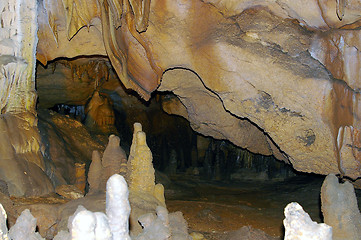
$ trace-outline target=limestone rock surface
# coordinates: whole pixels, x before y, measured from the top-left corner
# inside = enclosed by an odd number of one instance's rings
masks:
[[[73,49],[79,49],[79,55],[95,54],[108,55],[120,79],[127,88],[135,89],[144,99],[149,99],[151,92],[157,90],[174,92],[179,100],[172,112],[188,118],[193,128],[205,135],[229,140],[241,147],[267,155],[273,154],[279,159],[289,162],[299,171],[327,174],[338,173],[355,179],[361,176],[359,165],[361,157],[360,120],[359,66],[360,3],[356,1],[293,1],[283,0],[279,1],[191,0],[151,0],[148,11],[133,15],[131,11],[123,15],[121,10],[103,5],[96,5],[92,0],[87,7],[79,3],[67,9],[61,1],[53,0],[44,5],[39,37],[39,58],[48,60],[77,54],[76,50],[69,55],[69,38],[74,44]],[[85,31],[81,26],[88,26],[91,42],[83,43]],[[59,44],[55,50],[44,47],[49,40]],[[91,32],[96,29],[100,31],[99,25],[103,26],[101,32]],[[80,11],[69,11],[76,8]]]

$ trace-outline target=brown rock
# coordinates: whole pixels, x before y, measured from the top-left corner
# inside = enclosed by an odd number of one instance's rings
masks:
[[[101,162],[101,157],[99,152],[97,151],[93,151],[92,157],[92,161],[89,168],[88,177],[89,189],[89,193],[101,191],[105,191],[102,181],[101,182],[102,177],[102,173],[103,169]]]
[[[56,187],[55,192],[61,196],[68,199],[78,199],[84,197],[84,195],[82,191],[77,187],[73,185],[61,185]]]
[[[105,184],[109,178],[110,177],[115,174],[119,174],[120,171],[122,166],[122,160],[127,158],[125,153],[123,149],[120,146],[120,138],[114,135],[110,135],[112,136],[109,136],[109,141],[102,158],[102,167],[103,165],[102,180]]]
[[[179,114],[188,118],[193,128],[203,134],[222,139],[228,139],[239,146],[263,154],[273,154],[278,158],[292,163],[293,167],[300,171],[322,173],[340,173],[355,179],[360,176],[359,162],[361,145],[359,119],[358,65],[358,40],[360,21],[360,3],[356,1],[303,1],[237,1],[231,0],[187,1],[155,0],[150,4],[149,20],[153,23],[146,27],[148,12],[135,16],[119,17],[116,23],[109,22],[109,9],[103,5],[102,27],[108,55],[115,69],[126,87],[137,90],[143,98],[148,99],[159,84],[162,91],[174,91],[188,111],[177,107]],[[70,11],[65,8],[53,9],[59,2],[55,2],[44,9],[40,32],[52,33],[58,43],[67,42],[66,37],[73,37],[74,33],[93,19],[101,15],[95,4],[90,4],[87,14],[79,10],[70,25],[63,21]],[[80,29],[79,36],[75,35],[74,48],[84,47],[78,51],[82,54],[88,50],[93,54],[101,52],[104,47],[99,33],[91,33],[92,41],[89,46],[80,40],[84,33]],[[69,54],[68,46],[60,44],[52,53],[40,36],[39,52],[49,60]],[[318,32],[313,43],[323,48],[321,54],[316,54],[310,40]],[[46,12],[51,12],[49,20],[62,19],[55,24],[51,20],[46,30]],[[332,33],[337,28],[354,29],[350,31]],[[145,20],[132,28],[131,21]],[[338,66],[331,71],[324,68]],[[137,29],[147,30],[140,34]],[[111,37],[112,31],[117,37]],[[343,76],[342,80],[334,80]]]

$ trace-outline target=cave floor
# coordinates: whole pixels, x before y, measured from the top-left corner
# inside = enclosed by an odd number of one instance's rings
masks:
[[[214,181],[210,182],[203,181],[194,177],[190,177],[178,176],[172,179],[172,185],[166,188],[166,204],[170,212],[181,211],[188,223],[190,231],[201,232],[208,240],[217,239],[223,239],[222,234],[237,230],[244,226],[250,226],[254,229],[259,229],[271,236],[283,239],[284,231],[282,222],[284,218],[283,212],[286,205],[291,202],[297,201],[311,217],[313,221],[322,222],[321,218],[320,203],[320,191],[324,177],[312,175],[297,176],[281,181],[261,181],[221,182]],[[356,191],[360,207],[361,199],[361,190]]]
[[[265,240],[270,240],[283,239],[284,230],[282,222],[284,218],[283,212],[286,205],[291,202],[297,201],[311,217],[313,221],[322,222],[322,218],[320,208],[320,190],[324,177],[315,175],[302,175],[289,178],[283,180],[255,181],[247,180],[235,182],[201,180],[198,176],[182,175],[172,176],[171,181],[166,184],[165,190],[166,204],[169,212],[181,211],[188,223],[190,233],[194,232],[201,233],[208,240],[242,239]],[[51,197],[24,198],[12,198],[13,208],[19,208],[24,209],[31,205],[55,205],[59,206],[69,201],[55,196]],[[361,206],[361,190],[356,190],[359,206]],[[239,238],[245,232],[250,236],[259,236],[261,237]],[[16,218],[11,217],[10,221],[14,223]],[[244,226],[250,226],[246,230]],[[264,232],[257,232],[258,229]]]

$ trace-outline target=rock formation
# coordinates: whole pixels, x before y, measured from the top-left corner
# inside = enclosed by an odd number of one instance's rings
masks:
[[[324,221],[327,225],[331,226],[333,230],[333,240],[342,240],[361,239],[361,216],[360,211],[358,207],[357,200],[353,186],[350,182],[339,183],[339,179],[334,175],[330,173],[325,179],[321,189],[321,202],[322,210]]]
[[[8,234],[7,221],[7,215],[5,210],[2,205],[1,203],[0,206],[0,212],[1,210],[0,217],[0,238],[4,240],[9,240]]]
[[[133,132],[132,143],[130,149],[130,151],[127,163],[127,178],[130,183],[130,176],[132,173],[132,164],[135,154],[135,153],[137,146],[137,134],[138,132],[142,132],[142,125],[139,123],[137,122],[133,124]]]
[[[146,134],[142,131],[142,127],[140,123],[134,123],[134,131],[132,143],[128,160],[127,169],[127,180],[129,184],[129,189],[133,192],[138,192],[144,194],[148,194],[152,195],[165,206],[164,190],[164,186],[161,184],[155,184],[155,172],[152,161],[153,161],[152,153],[147,144],[146,139]]]
[[[120,138],[114,135],[109,136],[109,141],[107,146],[102,157],[102,160],[100,160],[100,154],[98,151],[94,151],[92,157],[92,162],[89,169],[88,176],[88,182],[90,186],[89,192],[93,192],[104,191],[106,183],[111,176],[115,174],[119,174],[121,171],[125,175],[124,165],[124,161],[126,161],[126,155],[124,151],[120,146]]]
[[[285,235],[284,240],[304,240],[308,239],[321,240],[332,240],[332,228],[324,223],[318,224],[312,221],[310,217],[303,209],[298,203],[294,202],[287,205],[284,212],[285,216],[284,222],[285,231]]]
[[[129,187],[131,191],[135,191],[152,193],[154,192],[155,180],[154,170],[152,162],[153,158],[152,159],[152,154],[146,142],[146,136],[144,132],[141,131],[136,133],[136,145],[134,151],[134,156],[131,162],[131,167],[128,182],[129,180]]]
[[[228,140],[253,152],[271,155],[290,163],[299,171],[322,173],[340,173],[355,179],[360,176],[359,167],[360,129],[358,125],[359,73],[359,12],[360,4],[356,1],[303,1],[295,2],[285,1],[218,1],[172,1],[168,0],[136,1],[105,1],[98,5],[92,1],[86,6],[78,1],[70,7],[61,0],[53,0],[39,6],[39,40],[37,56],[43,64],[58,57],[74,57],[78,55],[107,55],[125,87],[135,89],[146,100],[155,89],[162,91],[172,91],[178,98],[174,105],[167,105],[167,111],[186,117],[191,123],[193,129],[205,135]]]
[[[96,239],[101,239],[105,240],[118,239],[130,240],[129,231],[129,221],[130,207],[128,199],[128,195],[129,193],[126,181],[123,177],[117,174],[115,174],[108,179],[106,186],[106,214],[99,212],[92,212],[80,205],[78,207],[74,214],[69,218],[68,225],[69,232],[64,231],[60,231],[54,239],[59,240],[67,240],[71,239],[75,240]]]
[[[86,182],[86,170],[85,168],[86,164],[84,163],[75,163],[75,186],[80,190],[83,195],[85,194]]]
[[[97,130],[104,134],[114,134],[117,132],[115,126],[115,120],[114,111],[111,103],[109,97],[103,94],[101,94],[97,91],[95,91],[88,104],[85,111],[86,115],[85,124],[92,132]]]
[[[103,186],[102,181],[99,180],[102,179],[102,171],[103,169],[101,161],[101,156],[99,152],[97,151],[93,151],[92,157],[92,161],[89,168],[87,182],[88,180],[89,186],[89,193],[94,192],[102,191],[103,189],[100,187]]]
[[[337,173],[355,179],[360,176],[360,153],[359,98],[359,70],[360,3],[356,1],[307,1],[307,10],[301,7],[306,1],[294,3],[287,1],[236,1],[232,0],[188,1],[155,0],[151,1],[103,1],[98,4],[93,0],[85,4],[75,0],[73,4],[60,0],[53,0],[37,4],[33,1],[21,5],[20,0],[5,2],[1,7],[1,16],[3,23],[1,34],[1,58],[3,87],[1,94],[1,113],[35,113],[35,49],[37,42],[35,35],[38,26],[37,58],[45,65],[49,61],[62,57],[73,58],[79,56],[95,55],[101,57],[108,56],[115,71],[125,86],[136,90],[146,100],[154,90],[172,92],[178,97],[165,107],[169,112],[186,117],[191,123],[193,129],[205,135],[228,140],[253,152],[275,156],[279,159],[292,164],[297,170],[324,174]],[[52,104],[69,101],[84,103],[90,96],[91,92],[108,79],[110,64],[102,59],[91,63],[81,62],[65,67],[66,63],[59,64],[70,71],[79,84],[91,85],[86,92],[58,98]],[[28,162],[34,163],[43,171],[41,155]],[[43,192],[49,191],[47,186],[41,186]],[[22,190],[12,190],[18,194],[25,194]],[[71,83],[64,91],[74,89]],[[42,142],[36,136],[31,142]],[[5,175],[3,181],[11,181]]]
[[[33,239],[36,240],[43,240],[43,239],[38,232],[35,232],[36,228],[36,224],[37,220],[33,217],[28,209],[25,209],[21,214],[16,221],[15,225],[10,228],[9,233],[9,238],[13,240]]]
[[[113,175],[108,181],[107,185],[106,212],[109,220],[109,226],[113,236],[113,239],[119,239],[130,240],[129,231],[129,221],[130,207],[128,198],[129,194],[127,183],[123,177],[119,175]]]
[[[120,138],[114,135],[110,135],[112,136],[109,136],[109,142],[104,152],[102,159],[103,173],[102,177],[104,182],[108,182],[107,181],[112,175],[117,174],[121,171],[122,165],[122,160],[127,158],[125,153],[123,149],[120,146]]]

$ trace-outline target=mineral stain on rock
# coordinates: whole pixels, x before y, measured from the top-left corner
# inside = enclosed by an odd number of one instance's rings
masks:
[[[302,136],[297,136],[298,139],[303,142],[305,147],[312,146],[310,145],[314,144],[315,140],[316,140],[316,136],[313,130],[311,129],[309,129],[304,131]]]
[[[342,159],[341,150],[344,144],[345,128],[348,127],[351,129],[351,140],[353,143],[353,145],[359,145],[360,142],[357,136],[358,130],[354,120],[358,118],[358,97],[359,93],[350,88],[344,81],[336,80],[333,83],[329,98],[330,99],[327,105],[326,103],[326,108],[328,111],[328,122],[329,126],[334,138],[334,146],[336,158],[338,163],[338,167],[342,177],[345,175],[345,170],[343,167],[343,161],[348,161],[348,159]],[[353,156],[356,161],[360,162],[359,158],[353,151]]]

